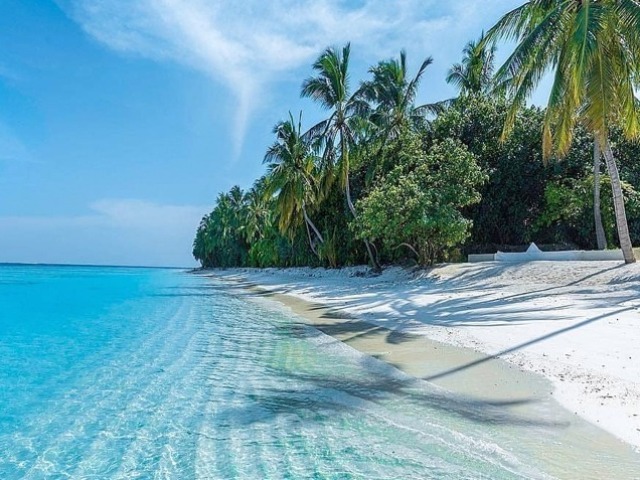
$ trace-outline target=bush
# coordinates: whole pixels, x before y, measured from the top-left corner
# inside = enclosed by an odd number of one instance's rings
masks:
[[[534,231],[539,232],[547,229],[547,234],[558,241],[569,241],[577,245],[581,248],[590,249],[597,247],[596,243],[593,208],[594,178],[592,174],[580,179],[568,179],[552,181],[547,185],[544,195],[544,208],[534,225]],[[617,234],[610,179],[608,176],[601,176],[601,212],[603,225],[608,245],[612,246],[617,244]],[[622,182],[626,209],[628,217],[636,217],[640,212],[640,195],[630,184]]]
[[[352,224],[356,237],[381,242],[386,250],[390,251],[404,246],[415,253],[420,264],[429,264],[450,254],[468,237],[472,221],[463,216],[461,209],[480,201],[479,187],[486,179],[472,154],[462,145],[450,139],[434,143],[427,153],[423,150],[421,140],[417,134],[406,131],[397,141],[403,146],[391,145],[387,151],[397,155],[393,162],[397,165],[374,186],[367,196],[358,202],[359,217]]]

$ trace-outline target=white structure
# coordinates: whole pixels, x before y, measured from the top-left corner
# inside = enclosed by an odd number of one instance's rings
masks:
[[[507,253],[499,251],[495,254],[469,255],[468,262],[482,262],[489,261],[512,262],[512,263],[544,260],[549,261],[611,261],[624,260],[623,255],[621,250],[609,250],[587,251],[578,250],[572,251],[561,251],[543,252],[532,242],[526,252],[518,253]]]

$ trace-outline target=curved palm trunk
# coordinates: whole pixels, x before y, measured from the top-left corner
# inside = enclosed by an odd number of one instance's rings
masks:
[[[344,177],[345,187],[345,194],[349,210],[354,218],[357,218],[357,214],[351,196],[349,177],[349,171],[348,152],[343,133],[341,133],[341,140],[342,168],[345,169]],[[374,271],[379,272],[381,268],[374,255],[369,240],[364,240],[368,255]]]
[[[324,243],[324,241],[323,237],[315,225],[311,220],[307,213],[305,205],[303,205],[302,208],[304,218],[307,224],[314,232],[320,243]]]
[[[628,264],[636,262],[629,233],[620,179],[618,170],[609,141],[606,139],[603,147],[603,152],[611,181],[618,234],[625,262]]]
[[[348,172],[344,175],[346,176],[345,185],[345,193],[348,206],[349,209],[354,218],[358,217],[357,216],[355,208],[351,198],[351,194],[349,180],[349,176]]]
[[[594,193],[594,218],[598,251],[599,250],[605,250],[607,247],[606,237],[602,221],[600,195],[600,181],[601,159],[601,152],[599,142],[597,138],[594,138]]]
[[[311,234],[311,230],[312,228],[317,237],[320,243],[324,243],[324,239],[307,214],[305,205],[303,203],[302,210],[307,234],[310,248],[315,255],[321,260],[321,256],[316,247]]]
[[[309,245],[313,253],[321,260],[320,255],[316,248],[312,238],[310,229],[309,225],[305,220],[305,225],[308,238]]]

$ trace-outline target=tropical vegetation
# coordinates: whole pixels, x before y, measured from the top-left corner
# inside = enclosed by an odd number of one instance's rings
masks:
[[[543,154],[546,159],[554,152],[561,156],[566,155],[570,149],[576,124],[581,123],[594,137],[597,151],[602,150],[610,178],[619,239],[626,263],[635,262],[626,215],[621,182],[610,140],[612,126],[618,126],[629,140],[640,136],[640,114],[635,93],[640,66],[640,3],[627,0],[531,0],[502,17],[488,33],[486,40],[501,38],[516,40],[518,44],[513,53],[496,74],[497,81],[506,84],[510,95],[510,106],[505,127],[505,135],[509,132],[519,109],[548,69],[552,70],[554,79],[543,121]],[[596,163],[600,156],[596,153]]]
[[[622,246],[625,261],[634,262],[632,244],[640,244],[640,145],[636,140],[640,128],[635,91],[640,63],[640,8],[635,1],[605,0],[531,0],[503,16],[494,27],[464,48],[462,60],[450,68],[446,80],[459,91],[456,98],[420,105],[432,58],[426,58],[412,75],[404,50],[395,58],[382,60],[369,69],[369,78],[356,85],[351,82],[351,45],[326,49],[311,67],[312,74],[302,82],[301,94],[325,110],[326,119],[305,128],[302,114],[290,114],[273,128],[274,142],[264,154],[265,172],[246,192],[237,186],[218,196],[213,211],[202,219],[194,241],[193,255],[204,267],[266,267],[315,266],[337,267],[368,262],[375,270],[389,263],[429,265],[439,261],[455,261],[470,253],[519,249],[533,241],[549,248],[598,248]],[[526,102],[545,72],[553,72],[553,84],[547,108],[526,106]],[[504,37],[518,43],[502,67],[495,69],[496,41]],[[601,153],[607,167],[607,175],[600,172]]]

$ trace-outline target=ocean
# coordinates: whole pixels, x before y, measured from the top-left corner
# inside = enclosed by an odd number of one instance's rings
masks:
[[[0,479],[430,479],[586,478],[583,473],[600,464],[618,478],[633,478],[640,470],[638,458],[622,447],[619,453],[594,454],[576,451],[574,458],[555,459],[544,445],[561,439],[562,425],[525,425],[496,415],[482,416],[483,406],[469,404],[425,382],[417,381],[388,365],[362,354],[308,326],[281,305],[240,290],[209,277],[171,269],[0,265]]]

